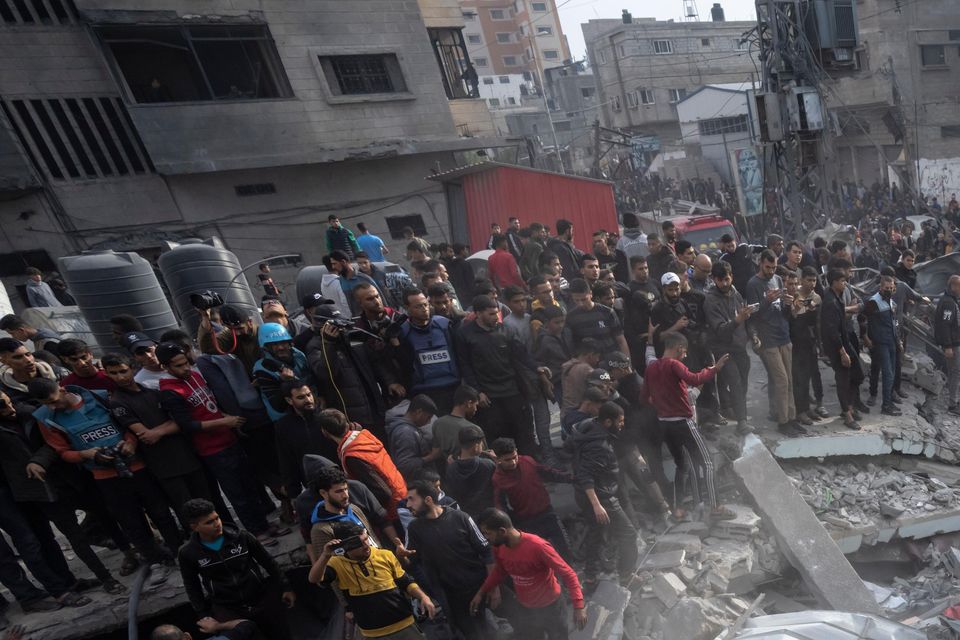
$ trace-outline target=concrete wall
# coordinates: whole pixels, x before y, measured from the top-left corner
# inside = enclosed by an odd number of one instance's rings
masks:
[[[204,15],[204,21],[267,23],[294,96],[288,99],[130,105],[129,110],[159,172],[174,173],[271,166],[416,151],[415,143],[456,138],[456,132],[443,90],[437,65],[416,1],[405,0],[386,3],[376,0],[352,0],[349,4],[335,0],[273,0],[265,3],[252,0],[209,0],[205,2],[109,0],[82,0],[77,7],[87,19],[115,22],[167,19],[180,20],[187,16]],[[349,53],[394,53],[400,61],[407,92],[366,96],[332,96],[318,64],[318,56]]]

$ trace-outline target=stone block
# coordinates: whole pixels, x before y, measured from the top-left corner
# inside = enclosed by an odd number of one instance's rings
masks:
[[[652,586],[653,592],[662,603],[668,608],[672,608],[686,592],[686,586],[682,580],[673,573],[664,573],[656,576],[653,581]]]
[[[810,590],[824,606],[842,611],[878,614],[879,608],[873,598],[834,541],[797,491],[768,449],[753,435],[745,438],[742,456],[733,463],[733,470],[754,502],[766,525],[773,531],[781,551],[800,574]]]
[[[677,567],[683,564],[686,557],[686,552],[682,550],[678,550],[659,553],[652,553],[643,561],[638,570],[645,571],[652,571],[670,569]]]
[[[590,597],[587,604],[587,624],[583,630],[575,630],[569,634],[570,640],[620,640],[624,633],[624,613],[630,600],[630,591],[611,581],[600,581],[595,592]]]
[[[682,522],[673,526],[670,530],[671,533],[676,534],[682,534],[695,535],[702,539],[708,535],[710,528],[708,524],[700,521],[692,521],[690,522]]]

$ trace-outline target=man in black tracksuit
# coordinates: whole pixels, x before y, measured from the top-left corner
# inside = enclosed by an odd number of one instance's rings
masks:
[[[210,616],[221,622],[244,618],[254,622],[262,629],[270,629],[270,638],[278,640],[287,640],[291,637],[282,605],[293,607],[296,598],[283,573],[273,558],[253,535],[246,531],[222,524],[213,504],[203,498],[187,501],[183,508],[184,518],[189,521],[192,532],[189,540],[180,548],[178,558],[185,589],[198,618]]]
[[[452,624],[469,640],[480,640],[486,638],[484,616],[471,615],[469,605],[473,596],[480,588],[494,564],[492,549],[470,516],[461,510],[441,507],[439,489],[430,482],[417,481],[409,488],[407,505],[416,518],[408,524],[406,547],[408,551],[420,551],[411,559],[425,570],[426,577],[434,592],[441,591],[446,601],[445,608]]]
[[[936,308],[934,324],[934,333],[935,341],[942,349],[946,359],[948,378],[947,386],[948,404],[948,410],[955,415],[960,415],[960,275],[951,275],[948,281],[948,285]]]
[[[589,524],[585,542],[585,586],[596,583],[601,561],[601,551],[604,547],[605,535],[609,532],[618,551],[618,572],[621,579],[628,579],[636,568],[638,553],[636,540],[637,532],[619,501],[619,487],[618,483],[619,467],[613,444],[624,423],[623,408],[612,402],[606,402],[601,406],[598,418],[582,422],[575,428],[567,443],[572,450],[577,502]]]
[[[538,367],[523,344],[506,334],[498,320],[498,304],[490,296],[480,295],[473,299],[473,307],[476,317],[474,321],[463,325],[457,335],[457,349],[464,382],[480,391],[480,407],[479,420],[488,441],[491,442],[499,437],[512,437],[517,443],[520,453],[533,456],[537,451],[534,436],[534,424],[530,405],[521,390],[523,383],[518,369],[523,368],[549,376],[551,371],[545,367]]]

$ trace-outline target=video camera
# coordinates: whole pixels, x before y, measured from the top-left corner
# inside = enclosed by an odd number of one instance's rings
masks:
[[[224,300],[220,294],[212,290],[208,290],[198,293],[190,294],[189,298],[192,306],[201,311],[205,311],[215,307],[224,305]]]
[[[103,466],[112,466],[120,478],[132,478],[133,474],[127,463],[124,455],[121,450],[122,443],[117,443],[110,446],[101,448],[95,458],[95,462]],[[111,460],[106,460],[103,458],[111,458]]]

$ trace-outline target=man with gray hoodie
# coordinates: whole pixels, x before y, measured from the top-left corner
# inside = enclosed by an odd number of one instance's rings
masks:
[[[716,359],[729,353],[730,359],[727,365],[720,370],[718,384],[722,408],[732,413],[737,422],[737,431],[742,434],[751,431],[746,419],[746,399],[750,360],[746,349],[748,340],[745,324],[752,313],[752,307],[746,305],[740,293],[734,288],[732,270],[729,262],[719,261],[711,267],[711,275],[715,286],[708,289],[705,295],[704,310],[708,327],[708,346]]]

